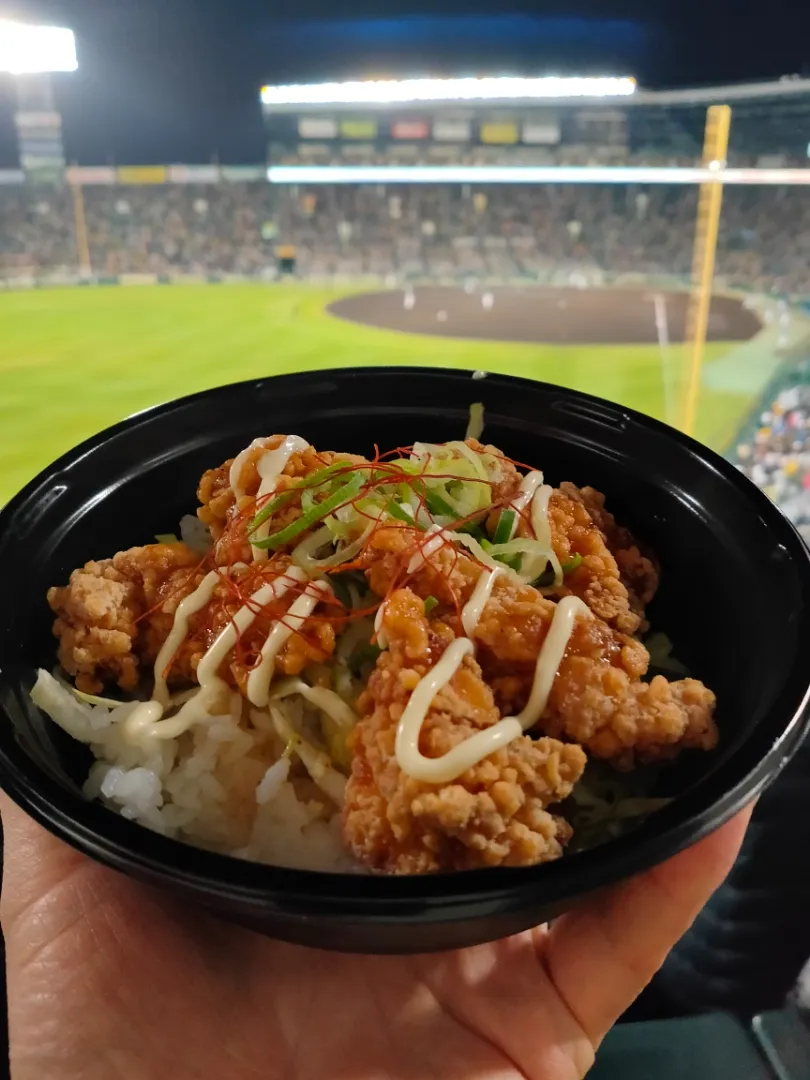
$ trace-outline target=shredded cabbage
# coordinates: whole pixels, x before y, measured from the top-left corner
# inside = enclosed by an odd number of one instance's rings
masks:
[[[292,562],[313,577],[318,573],[350,561],[358,555],[375,526],[380,511],[375,508],[368,508],[365,517],[357,516],[360,521],[367,520],[370,515],[373,519],[367,525],[361,535],[354,540],[340,547],[328,556],[321,558],[314,558],[313,553],[334,541],[329,525],[325,525],[296,546],[291,555]]]
[[[590,761],[583,776],[576,785],[565,805],[565,816],[574,829],[574,839],[571,850],[579,850],[593,846],[619,836],[640,824],[650,814],[667,805],[672,799],[652,796],[658,776],[658,769],[654,767],[639,768],[628,774],[619,774],[609,767],[597,761]]]
[[[339,806],[343,805],[345,791],[346,777],[335,769],[329,756],[324,752],[319,750],[300,736],[291,725],[282,706],[277,703],[270,705],[269,712],[277,733],[286,744],[293,743],[293,751],[299,758],[315,784],[334,802]]]
[[[648,636],[644,643],[650,657],[650,668],[656,673],[664,673],[668,675],[685,676],[689,674],[688,670],[685,665],[672,655],[673,644],[666,634],[662,632],[654,632]]]
[[[465,439],[470,439],[479,440],[484,431],[484,406],[481,402],[470,404],[468,428],[465,435]]]
[[[411,462],[418,465],[417,476],[426,487],[438,493],[458,518],[466,518],[490,506],[492,499],[491,482],[496,476],[497,462],[494,457],[476,452],[461,442],[451,442],[443,446],[435,444],[419,443],[414,444]],[[447,520],[439,524],[451,524]]]
[[[203,524],[196,515],[189,514],[182,517],[180,523],[180,534],[183,541],[192,550],[201,554],[206,554],[214,544],[209,528]]]
[[[492,544],[487,546],[487,552],[492,558],[502,562],[512,556],[520,556],[519,568],[514,570],[523,582],[529,583],[533,582],[544,573],[550,562],[554,570],[556,586],[562,583],[562,569],[552,549],[538,540],[526,537],[511,540],[501,544]]]
[[[299,695],[316,707],[321,715],[321,729],[330,759],[342,772],[349,772],[351,765],[351,753],[347,744],[347,736],[359,719],[353,709],[334,691],[322,686],[310,686],[299,678],[288,678],[278,683],[271,695],[271,700],[280,700],[291,695]]]

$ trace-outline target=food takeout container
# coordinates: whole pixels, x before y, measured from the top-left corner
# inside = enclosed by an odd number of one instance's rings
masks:
[[[12,798],[53,833],[111,867],[199,902],[226,917],[288,940],[342,950],[409,952],[462,946],[514,933],[560,913],[586,895],[671,856],[725,822],[776,777],[807,730],[810,672],[810,554],[794,529],[767,498],[721,457],[660,423],[611,403],[554,386],[498,375],[475,379],[462,370],[366,368],[316,372],[240,383],[175,401],[140,414],[86,441],[40,474],[0,513],[0,782]],[[40,713],[27,698],[37,666],[51,667],[56,654],[45,590],[66,580],[72,568],[174,530],[181,515],[193,510],[200,473],[231,456],[258,434],[298,432],[319,448],[358,452],[463,436],[471,402],[485,403],[485,437],[513,458],[541,468],[552,483],[569,480],[605,491],[610,509],[659,555],[663,570],[660,591],[649,612],[654,628],[668,633],[680,658],[717,693],[721,741],[716,753],[685,753],[661,781],[677,797],[627,836],[534,868],[487,870],[412,878],[328,874],[274,868],[206,852],[160,836],[81,796],[90,754]]]

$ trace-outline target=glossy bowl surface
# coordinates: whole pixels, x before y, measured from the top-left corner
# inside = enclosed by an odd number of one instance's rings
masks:
[[[41,473],[0,513],[0,713],[0,783],[21,806],[59,837],[116,869],[173,890],[230,918],[285,939],[338,950],[409,952],[460,946],[502,936],[541,922],[592,892],[672,856],[727,820],[778,775],[807,729],[810,670],[810,556],[794,529],[765,496],[716,454],[652,419],[610,403],[555,386],[502,376],[473,377],[461,370],[366,368],[308,373],[240,383],[184,398],[141,413],[85,442]],[[255,436],[279,431],[299,433],[318,447],[358,452],[463,436],[471,402],[486,404],[486,437],[513,458],[539,466],[553,484],[567,479],[605,491],[611,511],[657,552],[663,567],[661,590],[650,611],[654,628],[666,631],[692,672],[717,691],[721,744],[716,753],[683,755],[664,780],[677,797],[628,836],[540,867],[405,878],[321,874],[262,866],[206,852],[157,835],[80,796],[89,754],[35,709],[27,698],[36,666],[52,666],[56,655],[45,591],[82,564],[175,530],[178,519],[193,508],[200,473],[233,455]]]

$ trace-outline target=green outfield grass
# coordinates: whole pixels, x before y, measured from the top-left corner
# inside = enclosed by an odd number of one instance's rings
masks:
[[[663,419],[670,415],[658,347],[643,345],[579,346],[504,344],[415,336],[357,326],[330,317],[323,306],[352,290],[293,285],[188,285],[35,290],[0,294],[0,502],[4,501],[50,461],[85,437],[133,412],[180,395],[240,379],[312,369],[353,365],[426,364],[488,370],[546,380],[604,396]],[[751,394],[706,389],[702,396],[697,436],[723,450],[751,404]],[[707,370],[733,346],[715,343],[707,349]],[[680,364],[680,349],[670,348],[672,368]]]

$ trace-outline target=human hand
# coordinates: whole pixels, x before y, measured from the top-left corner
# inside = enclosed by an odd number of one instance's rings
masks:
[[[50,836],[5,797],[0,801],[5,835],[5,867],[0,914],[6,941],[12,1080],[479,1080],[581,1080],[606,1032],[638,994],[732,866],[751,811],[745,812],[702,842],[651,871],[599,894],[552,924],[505,940],[451,953],[400,957],[356,956],[321,952],[276,942],[219,921],[166,894],[138,884],[95,863]]]

